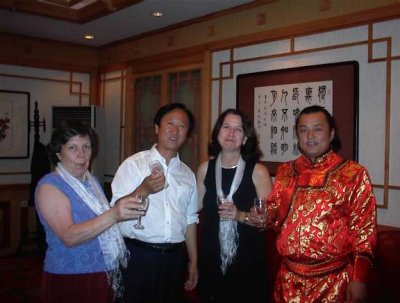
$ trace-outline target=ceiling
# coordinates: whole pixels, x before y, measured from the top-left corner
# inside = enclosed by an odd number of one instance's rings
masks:
[[[239,6],[258,1],[259,0],[28,0],[0,0],[0,32],[68,42],[97,47],[132,37],[151,32],[192,20]],[[161,17],[155,17],[151,14],[157,11],[161,12],[165,15]],[[94,40],[83,39],[86,34],[94,35]]]

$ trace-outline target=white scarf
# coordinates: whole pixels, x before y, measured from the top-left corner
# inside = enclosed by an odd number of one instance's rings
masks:
[[[97,236],[98,238],[103,256],[108,270],[107,273],[108,280],[114,292],[114,296],[121,297],[124,289],[122,283],[121,272],[119,264],[126,268],[129,253],[125,245],[119,229],[118,224],[115,224]],[[89,189],[80,181],[69,173],[59,162],[56,168],[57,172],[65,182],[69,184],[79,197],[81,197],[84,202],[96,215],[100,215],[110,209],[109,203],[106,198],[103,191],[90,172],[86,171],[84,176],[89,184]]]
[[[237,230],[237,222],[234,220],[220,220],[219,227],[220,256],[221,258],[221,270],[224,275],[227,268],[232,262],[236,255],[238,244],[238,240],[239,236]],[[227,201],[233,203],[233,196],[240,184],[242,180],[246,164],[244,160],[240,157],[232,183],[230,189],[230,191],[227,197]],[[224,195],[222,188],[222,175],[221,154],[219,154],[216,160],[215,170],[216,180],[216,189],[218,197],[223,197]]]

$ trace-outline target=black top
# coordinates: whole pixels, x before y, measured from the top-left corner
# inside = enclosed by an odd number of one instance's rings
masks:
[[[225,275],[223,275],[220,268],[221,263],[218,231],[219,233],[219,216],[217,212],[217,199],[215,181],[215,159],[209,161],[208,168],[204,182],[206,189],[203,201],[204,208],[201,217],[201,232],[199,250],[199,292],[204,302],[241,302],[267,302],[267,289],[265,250],[265,235],[256,228],[238,222],[237,227],[239,235],[239,243],[237,253],[233,263],[229,266]],[[253,201],[257,194],[252,178],[255,162],[247,162],[242,180],[237,190],[233,196],[233,200],[238,210],[248,212],[253,205]],[[222,168],[222,189],[227,196],[237,168],[227,169]]]

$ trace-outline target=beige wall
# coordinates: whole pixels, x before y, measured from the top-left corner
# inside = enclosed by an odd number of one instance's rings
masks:
[[[30,96],[30,111],[29,116],[30,122],[34,122],[34,103],[37,102],[39,111],[39,121],[46,120],[46,132],[41,126],[40,131],[40,139],[44,144],[48,143],[51,135],[52,125],[52,106],[74,106],[89,105],[90,79],[90,74],[28,67],[13,65],[8,65],[0,64],[0,90],[19,91],[28,92]],[[29,143],[30,157],[26,159],[0,159],[0,184],[25,184],[30,182],[30,167],[34,138],[34,132],[32,127]],[[17,120],[14,125],[19,126]]]

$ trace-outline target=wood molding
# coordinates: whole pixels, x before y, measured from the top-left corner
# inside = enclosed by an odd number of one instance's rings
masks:
[[[27,66],[32,67],[83,72],[91,72],[97,69],[98,65],[98,51],[96,48],[68,43],[59,42],[43,39],[37,39],[25,36],[0,33],[0,64],[6,64]]]
[[[47,78],[31,76],[17,75],[0,73],[0,77],[11,78],[15,78],[33,80],[49,82],[54,82],[67,84],[66,88],[70,90],[68,92],[71,96],[75,94],[78,98],[78,105],[81,106],[83,102],[82,97],[85,96],[89,96],[89,104],[93,104],[96,105],[93,100],[95,100],[96,96],[91,96],[91,92],[95,88],[91,87],[98,84],[93,82],[92,78],[94,77],[90,73],[90,80],[89,78],[90,83],[88,88],[84,87],[89,91],[83,91],[83,85],[82,81],[74,81],[74,72],[69,72],[69,78],[64,80],[60,79]],[[20,174],[18,173],[5,173],[7,174]],[[79,88],[76,92],[75,90],[77,86]],[[0,173],[0,175],[5,174],[4,173]]]
[[[0,196],[1,206],[6,213],[3,215],[7,215],[7,219],[3,221],[10,226],[4,226],[4,232],[9,233],[6,235],[1,236],[7,240],[0,248],[0,255],[6,255],[11,253],[15,253],[20,243],[21,237],[21,201],[28,200],[29,196],[30,184],[9,184],[7,185],[0,185]]]
[[[24,183],[26,184],[0,184],[0,192],[13,191],[22,191],[29,190],[30,188],[30,184]]]
[[[400,230],[400,228],[391,226],[381,225],[379,225],[377,226],[378,232],[381,231],[387,231],[396,230]]]
[[[31,14],[40,15],[48,17],[82,24],[110,14],[125,7],[142,2],[144,0],[97,0],[92,3],[87,4],[80,0],[66,0],[26,1],[10,0],[12,1],[2,1],[5,3],[0,3],[0,8],[5,9],[9,9],[13,11],[18,11]],[[81,7],[73,7],[80,2],[82,2]]]
[[[111,45],[107,45],[100,48],[100,66],[125,62],[133,62],[142,58],[154,58],[171,51],[171,47],[175,51],[199,47],[213,51],[230,47],[235,47],[285,38],[295,35],[305,35],[365,24],[369,22],[383,21],[400,17],[400,3],[375,5],[366,3],[364,7],[357,10],[353,5],[348,9],[339,10],[336,6],[327,11],[312,11],[313,0],[306,6],[310,7],[309,13],[301,19],[291,18],[290,12],[283,11],[280,19],[269,18],[271,13],[276,15],[283,6],[277,0],[270,3],[264,4],[242,10],[216,17],[212,16],[199,22],[188,24],[183,24],[179,27],[173,28],[166,28],[156,33],[149,33],[140,37],[133,37],[126,40],[121,40]],[[265,25],[257,26],[257,13],[267,12]],[[176,37],[173,47],[166,46],[165,42],[172,36]],[[209,36],[210,27],[212,27],[214,34]]]
[[[398,18],[400,15],[400,4],[396,4],[386,7],[373,9],[341,16],[332,17],[323,19],[285,26],[286,27],[275,28],[261,32],[253,33],[249,34],[208,43],[205,48],[214,51],[231,47],[237,47],[264,42],[289,38],[293,36],[301,36],[346,28],[361,25],[365,25],[371,22],[383,21]]]
[[[10,220],[11,216],[10,201],[4,200],[0,200],[0,222],[1,224],[0,229],[2,232],[0,235],[0,249],[8,248],[10,246],[11,230],[11,224]]]
[[[210,15],[195,21],[183,23],[171,28],[166,28],[156,33],[148,33],[140,37],[135,37],[109,45],[98,48],[94,48],[73,44],[0,33],[0,63],[76,71],[91,72],[99,66],[104,67],[116,64],[132,64],[140,72],[156,68],[151,65],[161,65],[165,69],[174,63],[158,58],[172,58],[171,54],[183,54],[182,60],[186,60],[185,51],[193,49],[216,50],[234,46],[246,45],[289,37],[294,34],[303,35],[364,24],[368,22],[381,21],[395,18],[400,16],[400,3],[365,10],[337,16],[332,16],[335,12],[320,12],[316,15],[306,16],[310,20],[297,24],[291,18],[281,26],[275,25],[272,20],[270,25],[267,13],[267,23],[263,26],[256,26],[257,12],[262,13],[268,8],[278,8],[279,1],[265,0],[252,2],[251,5],[244,5],[238,8],[219,14]],[[244,30],[239,27],[244,21],[234,24],[237,28],[230,27],[224,29],[231,19],[249,9],[249,13],[245,16],[248,20],[247,24],[255,23]],[[166,45],[160,45],[160,41],[167,41],[169,36],[176,37],[172,50]],[[210,37],[209,30],[212,26],[214,34]],[[205,35],[193,35],[194,31]],[[158,47],[152,47],[157,40]],[[197,60],[202,60],[200,54]],[[255,20],[251,20],[252,15]]]
[[[195,47],[169,52],[164,53],[157,56],[152,56],[130,61],[127,63],[131,66],[133,74],[144,73],[163,70],[180,66],[195,64],[202,64],[204,60],[204,47],[200,46],[201,47]]]

